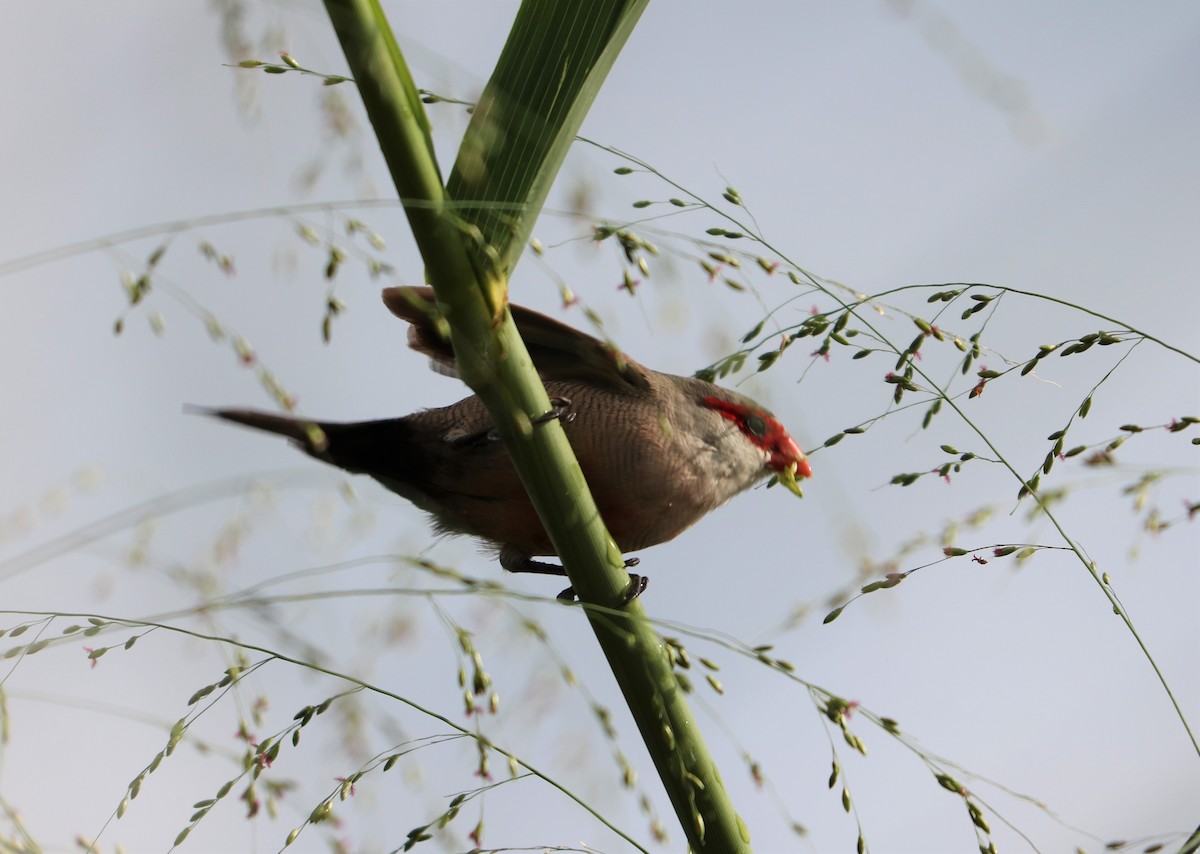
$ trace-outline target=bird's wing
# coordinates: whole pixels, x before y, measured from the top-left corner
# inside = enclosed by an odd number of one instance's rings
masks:
[[[563,382],[576,381],[600,386],[623,394],[640,394],[650,389],[646,369],[610,345],[535,311],[509,304],[513,319],[543,380]],[[436,309],[434,293],[431,288],[402,286],[383,289],[383,299],[390,312],[410,323],[409,346],[431,358],[437,371],[454,375],[455,363],[446,323]]]

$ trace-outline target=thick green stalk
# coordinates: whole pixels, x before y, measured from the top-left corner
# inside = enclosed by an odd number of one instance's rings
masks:
[[[523,252],[548,193],[586,115],[615,60],[649,0],[611,0],[583,3],[558,0],[523,0],[500,58],[474,111],[447,185],[460,215],[479,229],[484,242],[495,250],[492,263],[498,276],[509,278]]]
[[[591,605],[588,615],[694,852],[749,852],[748,832],[734,811],[675,676],[661,638],[650,627],[640,603],[621,604],[628,581],[619,550],[603,524],[566,437],[557,421],[534,424],[536,418],[550,409],[549,399],[506,308],[506,275],[525,240],[492,236],[504,251],[497,250],[478,226],[465,222],[443,189],[420,99],[377,0],[326,0],[326,5],[403,203],[440,305],[449,324],[460,375],[485,403],[581,600]],[[593,4],[607,8],[610,31],[602,59],[593,59],[578,96],[583,106],[557,115],[553,141],[527,171],[519,199],[502,200],[498,192],[485,196],[494,209],[522,210],[523,222],[513,233],[528,232],[561,160],[563,134],[572,138],[603,75],[633,23],[614,11],[629,4],[610,2]],[[537,0],[522,8],[522,15],[547,16],[563,22],[578,17],[578,5]],[[580,55],[546,54],[541,44],[538,65],[553,74],[551,62],[568,65]],[[495,170],[507,168],[469,132],[463,147],[473,146]],[[487,194],[486,182],[477,174],[463,184]],[[543,22],[542,36],[551,39],[559,31]],[[510,39],[505,55],[527,46]],[[580,51],[580,45],[564,39],[568,50]],[[497,78],[514,79],[498,67]],[[529,38],[529,18],[520,39]]]

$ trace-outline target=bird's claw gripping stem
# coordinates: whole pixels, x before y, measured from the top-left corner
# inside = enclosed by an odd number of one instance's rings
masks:
[[[577,413],[570,410],[571,399],[563,397],[552,397],[550,400],[552,407],[549,411],[530,420],[535,425],[546,423],[553,420],[559,420],[563,423],[569,423],[575,420]]]
[[[644,592],[648,585],[649,577],[633,573],[629,573],[629,585],[626,587],[620,604],[626,605],[636,599]],[[562,601],[571,602],[575,601],[577,597],[574,587],[570,585],[558,594],[557,598]],[[624,560],[625,567],[634,567],[641,561],[635,557]]]

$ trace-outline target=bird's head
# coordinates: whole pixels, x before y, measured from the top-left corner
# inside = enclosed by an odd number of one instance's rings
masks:
[[[778,419],[768,411],[756,406],[751,402],[743,403],[714,396],[706,396],[701,402],[738,427],[747,440],[767,454],[766,466],[777,474],[783,483],[796,491],[794,484],[796,479],[811,477],[812,471],[806,456]]]

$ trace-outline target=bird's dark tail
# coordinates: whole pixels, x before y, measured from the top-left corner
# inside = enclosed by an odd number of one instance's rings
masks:
[[[320,457],[328,450],[329,442],[325,429],[327,425],[315,421],[245,409],[211,409],[202,407],[186,406],[185,411],[197,414],[204,414],[272,433],[282,435],[290,439],[300,448],[313,456]]]
[[[324,422],[245,409],[212,409],[190,406],[185,411],[208,415],[264,431],[284,436],[309,455],[348,471],[407,481],[420,474],[412,469],[421,467],[425,462],[420,455],[409,453],[414,445],[414,428],[402,418],[352,423]]]

